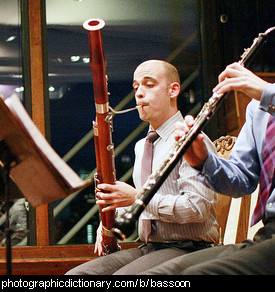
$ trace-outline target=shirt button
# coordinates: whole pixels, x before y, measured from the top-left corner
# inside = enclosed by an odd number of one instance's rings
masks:
[[[272,203],[269,203],[268,206],[270,209],[272,207]]]

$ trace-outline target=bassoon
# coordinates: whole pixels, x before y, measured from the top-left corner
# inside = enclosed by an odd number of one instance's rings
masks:
[[[96,113],[96,121],[93,121],[97,171],[94,178],[96,192],[98,183],[103,183],[114,184],[116,180],[116,174],[114,158],[114,145],[112,141],[112,133],[113,129],[112,122],[112,116],[109,110],[108,78],[106,72],[106,62],[103,48],[102,29],[105,25],[104,21],[100,19],[89,19],[83,23],[83,27],[88,31],[89,44],[90,50],[90,65],[92,73],[93,85]],[[100,207],[100,213],[102,225],[103,249],[103,255],[105,255],[119,250],[119,246],[116,239],[111,231],[115,217],[115,210],[104,212],[101,211],[103,207]]]
[[[116,237],[123,240],[130,236],[134,231],[136,226],[136,222],[141,214],[167,177],[195,139],[218,109],[219,107],[228,95],[227,93],[225,94],[214,93],[204,105],[194,121],[193,125],[185,135],[172,145],[170,150],[164,160],[157,169],[153,171],[144,185],[139,191],[134,202],[126,213],[117,218],[114,223],[113,232]],[[248,64],[266,41],[269,33],[275,29],[275,26],[262,33],[260,33],[258,37],[254,39],[253,43],[250,48],[246,49],[241,57],[239,64],[244,66]]]

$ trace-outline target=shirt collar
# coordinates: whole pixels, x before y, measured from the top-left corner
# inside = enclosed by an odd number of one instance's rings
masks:
[[[175,128],[175,124],[177,121],[181,121],[182,122],[184,120],[182,115],[180,111],[178,111],[178,112],[166,121],[159,127],[158,127],[156,131],[161,138],[165,140],[167,140],[170,135],[174,132]],[[149,131],[153,130],[152,129],[150,126]]]

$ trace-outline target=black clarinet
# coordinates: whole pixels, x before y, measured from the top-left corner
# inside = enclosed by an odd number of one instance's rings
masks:
[[[209,121],[211,117],[215,114],[219,107],[228,95],[228,93],[224,94],[214,93],[211,97],[205,104],[195,119],[194,124],[186,134],[186,135],[174,143],[165,159],[159,167],[151,174],[146,182],[137,195],[137,198],[126,213],[116,218],[112,230],[113,233],[118,239],[123,240],[129,237],[134,231],[136,226],[136,222],[141,214],[155,194],[181,158],[198,135]],[[275,30],[275,26],[267,30],[263,33],[260,33],[257,38],[255,38],[250,48],[244,50],[244,51],[239,62],[242,66],[247,66],[252,59],[267,40],[267,36],[271,31]]]

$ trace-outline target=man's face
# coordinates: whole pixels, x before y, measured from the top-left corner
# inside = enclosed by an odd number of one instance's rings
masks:
[[[163,120],[165,120],[170,106],[170,101],[168,93],[169,83],[166,76],[165,71],[162,65],[158,63],[153,61],[143,63],[138,67],[134,73],[133,87],[135,91],[135,95],[137,106],[142,105],[139,109],[139,115],[142,120],[147,121],[153,125],[161,126]]]

